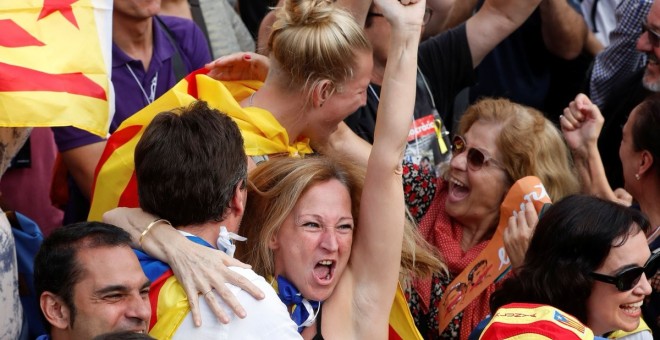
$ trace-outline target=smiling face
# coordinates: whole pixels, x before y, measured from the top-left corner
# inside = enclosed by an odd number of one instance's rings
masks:
[[[483,167],[477,171],[468,168],[467,156],[469,152],[465,151],[454,156],[450,163],[448,188],[449,192],[445,205],[448,215],[463,225],[475,225],[492,227],[496,224],[499,213],[499,208],[510,185],[505,171],[491,162],[484,163]],[[501,156],[496,144],[496,138],[501,130],[501,125],[477,120],[463,136],[466,142],[466,147],[479,149],[487,157],[492,158],[501,163]]]
[[[653,92],[660,92],[660,46],[656,46],[651,42],[656,39],[650,39],[654,32],[644,32],[638,39],[636,47],[637,50],[646,54],[648,59],[643,79],[644,87]],[[652,5],[646,20],[649,29],[655,32],[660,32],[660,3],[654,2]]]
[[[603,334],[610,331],[617,330],[632,331],[638,327],[640,321],[642,300],[651,293],[651,288],[644,274],[632,290],[622,292],[618,290],[615,285],[598,281],[594,281],[591,293],[587,301],[587,326],[591,328],[595,334]],[[595,272],[602,274],[613,276],[627,268],[637,266],[644,266],[650,255],[646,238],[643,232],[638,232],[634,235],[630,235],[624,245],[613,247],[604,262]]]
[[[303,135],[309,137],[315,141],[325,141],[332,132],[336,131],[339,123],[362,106],[366,105],[367,94],[366,93],[370,80],[373,63],[371,56],[371,51],[356,51],[356,60],[353,77],[347,80],[336,88],[335,92],[323,103],[323,106],[319,108],[318,112],[307,125],[307,131],[303,131]]]
[[[282,275],[294,284],[305,298],[313,300],[325,300],[331,295],[347,265],[351,250],[353,233],[353,219],[351,211],[351,200],[348,189],[335,178],[312,186],[303,194],[287,217],[277,233],[270,242],[270,247],[273,251],[275,260],[275,275]]]
[[[143,273],[136,256],[128,246],[114,247],[83,248],[78,251],[76,258],[77,263],[83,270],[80,280],[74,285],[73,302],[75,306],[75,316],[69,330],[69,339],[90,339],[98,335],[111,332],[124,331],[146,332],[151,313],[148,296],[149,288],[149,281]]]

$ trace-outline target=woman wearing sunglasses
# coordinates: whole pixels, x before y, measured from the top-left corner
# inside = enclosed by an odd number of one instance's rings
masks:
[[[660,187],[660,140],[657,135],[660,130],[660,94],[651,95],[632,110],[622,130],[622,138],[618,152],[623,167],[624,189],[613,191],[609,185],[599,151],[598,139],[605,122],[600,110],[585,95],[579,94],[564,111],[561,121],[562,130],[569,146],[573,151],[573,156],[583,184],[583,192],[629,205],[632,199],[649,219],[652,227],[647,232],[647,242],[651,251],[660,249]],[[654,292],[647,300],[643,309],[645,318],[654,333],[660,332],[660,276],[656,276],[652,281]]]
[[[493,283],[472,301],[451,321],[446,329],[439,329],[438,316],[441,312],[441,297],[453,279],[466,269],[471,262],[484,250],[493,236],[499,220],[499,209],[509,189],[514,182],[526,176],[533,175],[539,178],[553,201],[578,191],[579,186],[570,162],[570,155],[558,129],[537,110],[502,99],[484,99],[469,107],[460,121],[457,136],[453,136],[453,156],[443,179],[439,180],[430,206],[419,222],[419,229],[426,239],[436,246],[449,268],[449,275],[439,274],[428,280],[417,280],[410,294],[410,307],[420,332],[428,338],[437,338],[441,332],[443,337],[466,339],[479,322],[489,314],[488,301],[497,283]],[[516,246],[517,233],[506,231],[504,241],[513,263],[520,262],[524,252],[524,246]],[[532,233],[528,227],[524,232]]]
[[[483,335],[513,326],[505,322],[499,323],[497,309],[511,303],[529,303],[553,306],[573,316],[592,330],[594,335],[610,337],[612,331],[622,330],[628,332],[636,330],[640,324],[641,308],[644,298],[652,292],[648,278],[654,274],[660,265],[660,253],[651,253],[647,247],[645,233],[650,227],[648,220],[637,210],[628,208],[613,202],[590,196],[574,195],[561,200],[545,212],[538,222],[523,264],[513,277],[507,279],[493,295],[491,301],[491,309],[496,316]],[[636,334],[636,339],[652,339],[651,334],[647,332]],[[523,326],[512,331],[524,331]]]

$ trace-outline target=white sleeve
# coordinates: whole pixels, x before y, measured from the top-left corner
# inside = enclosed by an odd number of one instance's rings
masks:
[[[204,299],[199,299],[200,311],[202,319],[202,327],[194,327],[190,311],[177,330],[173,339],[193,339],[197,340],[208,339],[272,339],[276,340],[303,339],[297,331],[297,326],[291,319],[286,307],[281,301],[273,289],[266,281],[251,270],[235,267],[229,267],[244,276],[264,292],[265,296],[264,300],[256,300],[246,292],[235,286],[228,284],[227,285],[246,311],[247,315],[244,319],[238,318],[221,299],[216,292],[216,300],[230,317],[230,323],[222,324],[217,320]]]

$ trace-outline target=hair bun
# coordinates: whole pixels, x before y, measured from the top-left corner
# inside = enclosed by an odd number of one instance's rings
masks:
[[[280,12],[280,18],[286,26],[304,26],[317,24],[329,21],[332,14],[335,9],[333,0],[285,0],[284,7]]]

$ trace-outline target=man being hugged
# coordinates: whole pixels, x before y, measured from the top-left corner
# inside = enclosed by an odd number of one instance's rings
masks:
[[[214,109],[210,109],[204,101],[198,101],[176,112],[165,112],[157,115],[146,129],[135,150],[135,163],[139,200],[141,209],[162,218],[153,221],[141,236],[140,243],[148,239],[150,230],[166,224],[172,224],[191,241],[233,255],[233,240],[243,239],[236,235],[243,215],[246,201],[247,158],[243,148],[243,140],[237,126],[229,117]],[[244,276],[264,292],[265,300],[256,300],[247,292],[230,284],[226,284],[247,312],[244,318],[231,312],[230,307],[220,300],[220,305],[231,320],[216,321],[209,302],[216,300],[216,292],[209,287],[200,303],[202,327],[195,327],[185,292],[166,264],[138,251],[143,270],[152,282],[150,298],[154,311],[149,327],[151,336],[161,339],[170,338],[191,339],[195,338],[214,339],[240,338],[245,339],[281,339],[300,338],[287,310],[268,283],[250,269],[230,267],[236,272]]]

